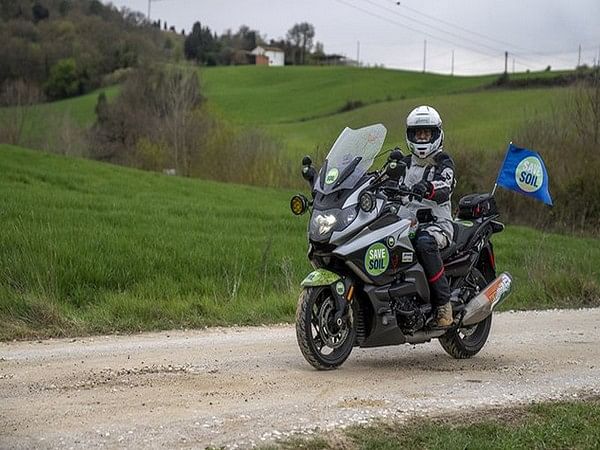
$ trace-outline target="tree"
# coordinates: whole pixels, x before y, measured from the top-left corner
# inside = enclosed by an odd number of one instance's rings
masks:
[[[249,60],[248,56],[248,52],[254,49],[261,42],[259,31],[250,29],[247,25],[242,25],[237,32],[233,33],[228,29],[218,38],[219,46],[219,51],[218,64],[227,65],[248,64]]]
[[[203,100],[196,71],[177,68],[145,67],[134,72],[124,85],[117,99],[108,103],[100,95],[96,107],[97,120],[90,134],[92,141],[90,147],[94,158],[154,170],[161,170],[166,167],[174,168],[178,174],[190,175],[192,164],[199,153],[207,131],[203,119],[204,112],[200,108]]]
[[[186,38],[184,42],[184,52],[187,59],[195,59],[199,64],[216,65],[219,47],[219,44],[216,38],[212,33],[209,27],[202,27],[201,22],[196,22],[193,26],[192,31]]]
[[[299,24],[295,24],[287,33],[287,37],[294,47],[296,49],[294,57],[296,64],[305,64],[306,54],[311,51],[315,34],[315,30],[313,25],[305,22]]]
[[[242,25],[232,38],[235,49],[250,51],[257,47],[258,42],[259,32],[251,29],[247,25]]]
[[[322,63],[325,58],[326,54],[325,53],[323,44],[320,42],[316,42],[314,51],[313,52],[310,56],[311,56],[310,60],[312,65],[313,64],[318,64]]]
[[[36,2],[32,8],[32,15],[34,23],[37,23],[42,20],[48,19],[50,14],[48,9],[46,8],[38,2]]]
[[[28,115],[32,113],[35,106],[38,102],[42,100],[42,95],[36,85],[22,81],[24,80],[18,80],[14,81],[7,81],[1,86],[0,93],[0,106],[11,106],[11,114],[0,114],[0,142],[19,145],[21,142],[23,128],[27,120]]]
[[[92,0],[89,5],[89,13],[93,15],[101,15],[104,9],[104,5],[98,0]]]
[[[61,16],[61,17],[65,17],[67,15],[71,8],[71,4],[69,0],[61,0],[60,4],[59,5],[59,12]]]
[[[172,159],[177,172],[189,177],[193,155],[196,145],[190,137],[189,129],[193,127],[193,111],[200,106],[202,99],[199,88],[199,82],[196,71],[185,71],[175,70],[166,74],[162,79],[158,95],[159,104],[163,110],[163,123],[166,131],[165,136],[169,143],[172,153]]]
[[[45,91],[49,98],[54,99],[60,99],[80,94],[82,87],[79,72],[78,74],[76,63],[73,58],[66,58],[68,59],[63,59],[53,66],[50,72],[50,76],[45,84]]]

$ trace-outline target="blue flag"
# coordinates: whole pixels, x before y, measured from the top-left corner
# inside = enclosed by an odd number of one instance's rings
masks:
[[[535,151],[517,147],[511,143],[508,148],[503,164],[498,175],[496,183],[500,186],[534,198],[552,206],[552,201],[548,186],[548,174],[541,156]]]

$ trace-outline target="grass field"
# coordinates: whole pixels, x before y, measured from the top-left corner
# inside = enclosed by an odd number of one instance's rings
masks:
[[[350,100],[361,101],[365,104],[431,95],[446,95],[482,86],[493,81],[497,76],[454,77],[386,69],[369,69],[348,67],[308,66],[268,67],[246,66],[209,68],[200,70],[205,94],[226,116],[239,123],[250,124],[268,124],[299,121],[336,113]]]
[[[49,134],[53,133],[60,124],[66,119],[81,127],[88,127],[92,125],[96,119],[95,110],[99,93],[104,92],[109,100],[117,95],[119,91],[119,86],[111,86],[106,88],[95,91],[85,95],[63,100],[35,105],[27,108],[23,130],[23,142],[28,142],[39,143]],[[0,108],[0,124],[7,115],[14,114],[14,108]]]
[[[306,256],[306,216],[296,218],[288,210],[290,191],[265,189],[172,177],[2,145],[0,149],[0,194],[4,200],[0,208],[0,338],[64,335],[188,327],[222,324],[252,324],[293,321],[299,282],[310,269]],[[516,291],[506,304],[505,309],[564,306],[574,307],[600,304],[600,249],[596,240],[541,233],[525,228],[511,227],[494,239],[499,270],[507,270],[516,277]]]
[[[392,148],[399,144],[406,153],[405,133],[405,118],[412,109],[421,104],[433,104],[443,117],[446,137],[446,146],[449,150],[466,145],[470,148],[485,150],[503,150],[512,139],[511,133],[515,133],[527,120],[552,115],[552,109],[571,94],[568,88],[536,89],[503,91],[497,90],[451,95],[428,96],[371,105],[362,108],[328,117],[308,121],[285,124],[274,124],[266,127],[285,142],[290,156],[297,159],[307,153],[320,154],[322,159],[316,158],[319,162],[324,159],[330,146],[344,127],[358,128],[375,123],[383,123],[388,130],[385,148]]]
[[[552,402],[523,407],[484,412],[468,415],[464,414],[444,419],[419,419],[407,424],[384,424],[349,428],[338,434],[335,439],[324,437],[288,440],[270,448],[288,449],[303,448],[316,450],[342,448],[349,450],[360,449],[432,449],[449,450],[482,449],[512,450],[517,449],[597,449],[600,441],[600,400],[590,399],[586,401]]]
[[[411,109],[420,104],[434,104],[443,115],[448,148],[466,145],[483,150],[504,148],[517,128],[524,120],[550,114],[552,106],[569,96],[569,88],[557,88],[517,90],[480,90],[496,79],[496,75],[460,77],[393,70],[344,67],[310,67],[292,66],[280,68],[238,66],[200,69],[203,90],[211,109],[227,120],[242,126],[266,129],[283,144],[282,150],[293,162],[309,152],[317,162],[324,158],[330,145],[345,126],[356,128],[375,123],[383,123],[388,129],[386,148],[404,144],[403,125],[405,117]],[[80,127],[89,127],[94,121],[98,91],[81,97],[30,107],[23,133],[23,142],[38,148],[46,148],[44,143],[67,118]],[[511,75],[515,78],[553,76],[560,72],[537,72]],[[348,100],[361,101],[365,106],[346,112],[340,112]],[[104,89],[109,99],[117,95],[118,87]],[[10,108],[0,108],[0,118],[12,113]]]
[[[205,96],[227,116],[238,123],[268,125],[275,123],[296,122],[338,113],[349,100],[360,101],[366,105],[379,102],[462,93],[491,84],[499,75],[467,76],[453,76],[377,68],[295,66],[277,67],[240,66],[208,68],[201,70]],[[527,78],[556,76],[559,72],[514,73],[513,78]]]

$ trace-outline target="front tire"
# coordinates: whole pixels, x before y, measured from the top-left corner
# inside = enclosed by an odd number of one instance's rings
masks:
[[[314,368],[321,370],[330,370],[339,367],[348,357],[352,350],[356,335],[356,330],[354,324],[354,308],[351,308],[346,320],[339,326],[334,322],[335,308],[335,302],[329,286],[314,287],[304,288],[299,298],[296,313],[296,333],[299,346],[304,357]]]
[[[486,342],[490,332],[492,320],[492,314],[491,314],[483,320],[473,325],[452,330],[439,338],[439,341],[443,349],[451,356],[457,359],[468,359],[475,355],[482,349]],[[471,273],[474,282],[477,287],[476,294],[487,286],[487,284],[494,280],[486,280],[479,270],[474,269]]]

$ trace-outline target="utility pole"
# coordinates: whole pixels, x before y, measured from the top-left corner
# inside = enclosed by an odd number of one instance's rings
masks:
[[[424,40],[424,48],[423,65],[423,73],[427,72],[426,71],[426,54],[427,42],[428,41]]]
[[[512,72],[514,75],[515,71],[515,58],[513,58],[512,61]]]
[[[451,72],[451,76],[455,75],[454,74],[454,50],[452,50],[452,55]]]
[[[360,41],[357,41],[357,56],[356,54],[357,67],[360,67]]]
[[[147,17],[150,22],[151,18],[150,20],[151,15],[151,1],[153,0],[148,0],[148,12]]]
[[[579,45],[578,52],[578,60],[577,67],[580,67],[581,63],[581,45]]]
[[[504,73],[506,74],[508,73],[507,69],[508,59],[508,53],[509,52],[505,51],[505,66]]]

